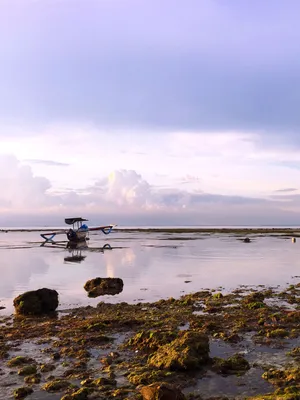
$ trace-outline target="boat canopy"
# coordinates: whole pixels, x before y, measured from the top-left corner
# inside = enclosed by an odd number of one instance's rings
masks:
[[[73,218],[67,218],[65,219],[65,223],[69,225],[73,225],[74,223],[79,222],[87,221],[89,220],[79,217],[75,217]]]

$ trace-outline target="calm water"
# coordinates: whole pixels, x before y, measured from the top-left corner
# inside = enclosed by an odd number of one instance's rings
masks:
[[[42,248],[39,232],[0,232],[0,252],[1,256],[0,271],[1,275],[0,286],[0,305],[7,308],[0,311],[0,315],[13,312],[12,302],[14,297],[25,291],[46,287],[56,289],[60,297],[60,309],[89,304],[95,305],[100,301],[118,302],[123,301],[129,302],[154,301],[161,298],[176,297],[186,293],[208,288],[231,290],[240,285],[284,285],[297,281],[292,277],[300,275],[300,238],[295,244],[289,239],[274,237],[254,237],[250,244],[243,243],[234,236],[224,235],[184,234],[115,232],[107,236],[98,233],[91,235],[88,249],[70,251],[64,248],[51,245]],[[104,296],[89,300],[83,286],[87,280],[96,277],[121,277],[124,282],[123,292],[115,296]],[[73,256],[83,256],[81,262],[64,260]],[[110,245],[111,249],[101,250],[105,243]]]

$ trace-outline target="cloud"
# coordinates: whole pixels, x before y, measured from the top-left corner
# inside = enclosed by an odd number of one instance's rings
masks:
[[[19,161],[13,156],[0,155],[0,185],[1,189],[0,198],[0,202],[1,208],[11,209],[9,210],[18,209],[26,210],[28,208],[34,209],[35,207],[46,206],[49,202],[49,197],[46,193],[51,186],[50,181],[43,177],[34,177],[30,167],[21,165]]]
[[[15,217],[20,223],[30,220],[32,225],[36,220],[41,225],[60,223],[65,216],[80,215],[85,216],[98,224],[100,214],[102,223],[118,223],[122,221],[128,225],[159,224],[240,224],[285,223],[295,223],[299,217],[300,208],[299,195],[284,191],[280,194],[262,197],[227,195],[216,193],[211,193],[201,190],[201,186],[196,190],[184,190],[173,188],[162,188],[149,182],[140,174],[134,170],[128,170],[124,169],[116,170],[107,176],[97,180],[95,184],[80,188],[77,192],[75,189],[56,190],[46,178],[37,176],[33,173],[30,166],[22,165],[15,157],[0,155],[0,184],[3,189],[0,194],[0,223],[4,225],[10,225]]]
[[[29,159],[23,161],[30,164],[32,163],[35,164],[40,164],[48,166],[60,166],[65,167],[71,165],[67,163],[66,163],[49,160],[30,159]]]
[[[297,17],[300,9],[299,1],[291,0],[287,6],[278,0],[262,2],[255,0],[249,6],[237,1],[190,0],[186,3],[153,0],[149,4],[135,0],[89,1],[78,0],[70,7],[69,1],[64,0],[54,3],[48,0],[26,3],[26,7],[16,0],[1,2],[0,23],[1,65],[0,84],[1,88],[0,119],[5,122],[22,123],[32,126],[56,121],[89,122],[106,127],[149,128],[156,132],[163,130],[193,130],[198,132],[238,130],[245,132],[258,131],[266,138],[299,144],[300,117],[298,112],[300,75],[300,51],[296,44],[300,38],[300,30]]]
[[[285,193],[291,192],[294,192],[298,190],[297,188],[281,188],[283,189],[279,189],[274,192],[278,192]]]

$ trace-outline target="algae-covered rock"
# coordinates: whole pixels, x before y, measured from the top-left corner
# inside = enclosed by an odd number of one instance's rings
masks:
[[[36,384],[40,383],[41,379],[41,375],[39,374],[35,374],[33,375],[25,376],[24,381],[25,383],[30,384]]]
[[[15,399],[22,399],[33,393],[33,389],[30,387],[22,387],[15,389],[13,393]]]
[[[69,387],[71,383],[65,380],[57,379],[52,381],[47,383],[48,384],[43,385],[42,389],[48,392],[55,392],[63,390]]]
[[[266,336],[270,338],[284,338],[289,336],[289,332],[286,329],[280,328],[272,330],[268,332],[267,332]]]
[[[245,304],[253,303],[258,302],[260,303],[264,301],[265,297],[265,295],[261,292],[254,292],[244,297],[243,302]]]
[[[80,389],[71,394],[64,395],[61,399],[62,400],[84,400],[88,399],[88,396],[90,393],[91,392],[90,389],[83,387],[85,388],[80,388]]]
[[[169,384],[164,382],[162,383],[154,383],[148,386],[145,386],[141,388],[141,393],[143,397],[143,400],[185,400],[185,397],[181,391],[174,385]]]
[[[191,331],[184,332],[180,332],[177,339],[168,344],[162,346],[152,355],[148,359],[148,364],[155,367],[162,369],[164,368],[172,370],[188,370],[198,368],[206,364],[209,359],[209,341],[208,336],[202,333]]]
[[[47,314],[55,311],[58,306],[58,295],[57,291],[51,289],[44,288],[33,291],[29,291],[24,293],[20,295],[14,299],[13,304],[15,308],[17,314],[28,315],[36,315]]]
[[[56,369],[56,366],[53,364],[42,364],[40,368],[41,372],[44,373],[50,372]]]
[[[219,373],[226,375],[235,374],[239,374],[239,375],[244,373],[250,369],[250,366],[248,362],[244,357],[239,354],[235,354],[227,359],[215,358],[213,360],[213,370]]]
[[[130,338],[126,344],[126,346],[133,347],[143,351],[151,351],[151,352],[156,350],[161,346],[165,344],[169,343],[177,337],[177,333],[173,331],[152,330],[150,331],[143,331],[139,332],[132,338]]]
[[[32,363],[34,360],[31,358],[23,356],[18,356],[11,359],[7,362],[7,366],[10,367],[17,367],[23,365]]]
[[[102,278],[98,277],[90,280],[85,283],[84,288],[88,293],[89,298],[90,297],[96,297],[104,295],[115,295],[120,293],[123,289],[123,280],[120,278]]]
[[[34,365],[27,365],[23,367],[18,371],[18,375],[23,376],[33,375],[36,374],[37,370],[36,366]]]

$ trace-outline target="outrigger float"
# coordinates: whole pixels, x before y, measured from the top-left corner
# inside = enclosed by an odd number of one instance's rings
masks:
[[[41,236],[46,242],[53,242],[53,240],[57,235],[66,234],[67,238],[69,242],[75,242],[75,243],[88,240],[88,235],[90,231],[102,231],[105,235],[109,234],[116,225],[109,225],[89,228],[84,222],[89,220],[79,217],[75,217],[73,218],[66,218],[64,222],[68,225],[72,225],[72,228],[68,229],[63,229],[52,232],[43,233]]]

